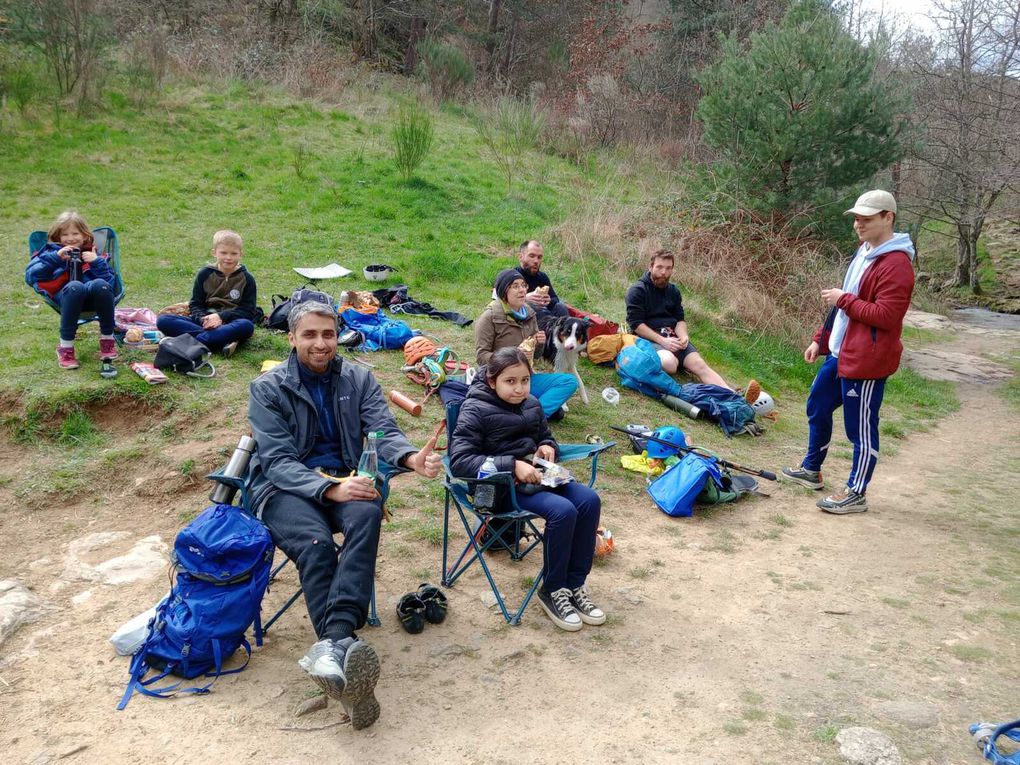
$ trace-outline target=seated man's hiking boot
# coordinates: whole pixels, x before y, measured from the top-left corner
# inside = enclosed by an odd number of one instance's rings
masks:
[[[848,489],[844,489],[840,493],[826,497],[816,503],[819,508],[828,513],[841,515],[843,514],[862,513],[867,511],[868,505],[865,496]]]
[[[814,471],[808,470],[802,467],[783,467],[781,473],[780,479],[801,485],[814,490],[821,490],[824,486],[823,479],[821,471]]]
[[[340,700],[346,685],[346,680],[343,668],[343,653],[337,650],[335,642],[327,638],[317,642],[311,646],[306,655],[299,660],[299,665],[306,671],[329,698]]]
[[[572,592],[569,588],[563,587],[551,593],[547,592],[544,588],[540,588],[537,594],[540,605],[552,622],[558,627],[567,631],[578,631],[582,629],[583,623],[579,614],[571,603]]]
[[[582,586],[571,591],[570,601],[583,623],[591,625],[601,625],[605,623],[607,617],[603,610],[596,605],[591,599],[586,586]]]
[[[760,384],[757,380],[751,379],[748,384],[744,392],[744,397],[746,402],[753,405],[758,399],[761,393],[761,388]]]
[[[380,714],[380,706],[374,695],[374,690],[380,675],[380,662],[377,654],[371,646],[358,638],[350,637],[334,643],[335,647],[343,652],[343,672],[347,683],[339,699],[350,719],[354,729],[359,730],[370,726],[376,722]]]
[[[67,347],[63,346],[58,346],[56,350],[59,367],[66,369],[77,369],[80,365],[76,357],[75,348],[72,346]]]

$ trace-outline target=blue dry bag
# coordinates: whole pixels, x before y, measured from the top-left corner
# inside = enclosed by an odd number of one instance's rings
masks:
[[[693,513],[693,507],[696,499],[708,480],[712,480],[721,486],[722,473],[715,460],[693,453],[689,453],[667,470],[657,479],[649,485],[647,492],[663,512],[673,517],[690,517]]]
[[[259,619],[261,603],[272,568],[274,545],[266,527],[236,506],[221,504],[209,507],[180,532],[175,540],[174,561],[176,581],[168,596],[158,606],[144,643],[132,657],[129,684],[117,709],[124,709],[135,690],[149,696],[166,697],[182,692],[205,693],[219,675],[240,672],[247,664],[233,670],[223,670],[223,663],[241,646],[250,658],[251,649],[244,636],[247,629]],[[181,681],[157,689],[151,686],[170,674],[189,679],[203,675],[212,678],[206,685],[184,688]],[[159,670],[154,677],[143,679],[150,670]]]

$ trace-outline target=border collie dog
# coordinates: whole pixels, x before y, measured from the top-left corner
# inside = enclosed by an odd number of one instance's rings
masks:
[[[541,357],[552,362],[555,372],[572,374],[578,381],[581,398],[585,405],[589,404],[589,398],[583,382],[577,371],[577,364],[580,353],[586,349],[588,340],[588,325],[586,320],[573,317],[559,317],[549,315],[539,318],[540,329],[546,333],[546,340],[541,352]]]

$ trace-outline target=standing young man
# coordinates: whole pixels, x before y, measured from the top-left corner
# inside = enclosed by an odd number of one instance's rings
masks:
[[[783,478],[813,489],[823,489],[821,469],[830,444],[834,411],[842,405],[846,435],[853,445],[853,461],[846,488],[816,503],[825,513],[842,514],[866,512],[868,506],[865,496],[879,453],[879,414],[886,378],[897,370],[903,349],[901,338],[903,320],[910,303],[914,284],[913,258],[915,251],[908,234],[894,234],[897,205],[892,193],[874,189],[861,195],[847,213],[854,216],[854,229],[861,243],[846,273],[842,287],[821,290],[822,300],[832,308],[826,321],[804,353],[805,362],[812,363],[821,355],[827,355],[813,382],[807,402],[809,433],[807,453],[800,466],[782,468]]]

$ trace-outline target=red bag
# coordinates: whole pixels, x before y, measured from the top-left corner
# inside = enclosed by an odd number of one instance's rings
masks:
[[[601,335],[615,334],[619,332],[619,325],[597,314],[583,311],[567,304],[568,313],[571,317],[587,319],[589,323],[588,330],[588,339]]]

